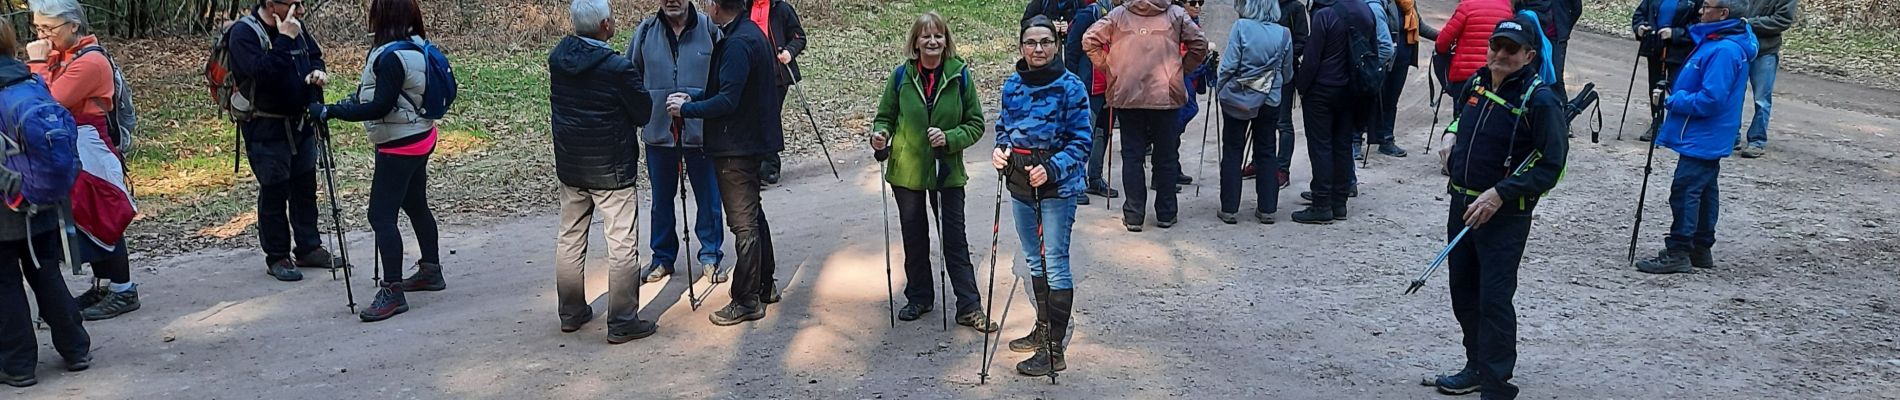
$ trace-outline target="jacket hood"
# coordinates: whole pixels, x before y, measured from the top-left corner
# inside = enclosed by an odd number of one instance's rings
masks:
[[[567,75],[578,75],[589,71],[595,68],[607,59],[616,55],[612,49],[591,43],[577,36],[570,35],[563,38],[551,53],[549,62],[550,68],[553,72]]]
[[[1168,0],[1128,0],[1122,5],[1131,12],[1143,16],[1154,16],[1166,13],[1172,5]]]
[[[0,57],[0,87],[10,86],[25,80],[30,79],[35,75],[29,71],[26,65],[11,57]]]
[[[1735,43],[1744,51],[1747,59],[1753,60],[1759,53],[1759,43],[1750,26],[1741,19],[1729,19],[1727,20],[1692,25],[1689,29],[1691,36],[1699,46],[1711,40],[1725,40]]]

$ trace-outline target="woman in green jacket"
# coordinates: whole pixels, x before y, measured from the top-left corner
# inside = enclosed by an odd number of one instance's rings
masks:
[[[990,333],[997,328],[982,310],[965,228],[965,190],[968,178],[963,166],[963,150],[975,144],[983,134],[981,104],[964,61],[956,56],[948,25],[937,13],[925,13],[913,23],[905,49],[909,60],[896,68],[881,97],[873,128],[872,147],[879,161],[888,163],[885,180],[890,185],[899,210],[903,241],[907,304],[898,314],[898,318],[910,322],[931,311],[934,296],[930,259],[930,220],[934,214],[942,241],[946,274],[956,296],[956,323]]]

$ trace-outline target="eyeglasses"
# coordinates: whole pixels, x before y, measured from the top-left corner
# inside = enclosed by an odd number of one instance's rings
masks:
[[[49,35],[57,30],[73,24],[70,20],[66,22],[58,25],[48,27],[46,26],[36,26],[33,28],[35,32],[41,35]]]
[[[1205,4],[1205,0],[1189,0],[1182,3],[1186,6],[1200,7]]]
[[[1052,39],[1044,39],[1042,40],[1023,40],[1020,44],[1024,47],[1037,47],[1046,48],[1053,47],[1060,42]]]

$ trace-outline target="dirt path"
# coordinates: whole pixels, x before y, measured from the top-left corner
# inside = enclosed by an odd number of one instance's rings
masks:
[[[144,311],[91,325],[98,361],[91,372],[57,373],[57,355],[45,348],[39,387],[2,390],[13,398],[332,398],[362,394],[384,398],[1236,398],[1432,398],[1416,378],[1456,367],[1462,358],[1442,274],[1419,295],[1399,296],[1405,282],[1442,245],[1444,184],[1423,147],[1431,109],[1419,95],[1402,102],[1400,141],[1415,154],[1408,158],[1374,157],[1349,223],[1306,227],[1285,222],[1308,175],[1303,154],[1295,161],[1295,188],[1282,193],[1280,225],[1222,225],[1214,219],[1216,187],[1183,194],[1183,223],[1171,229],[1128,234],[1099,202],[1080,211],[1074,255],[1079,277],[1078,333],[1060,385],[1014,375],[1011,367],[1025,355],[1001,353],[989,385],[977,385],[981,336],[968,330],[941,332],[935,314],[890,328],[884,305],[876,173],[863,149],[838,149],[846,181],[827,180],[822,162],[798,162],[765,198],[776,231],[784,298],[762,322],[714,328],[705,317],[727,300],[720,292],[698,311],[687,308],[685,280],[646,286],[644,316],[661,322],[659,335],[620,346],[607,346],[600,321],[573,335],[556,331],[551,268],[555,212],[490,225],[448,227],[442,237],[451,290],[411,295],[413,311],[389,321],[364,325],[345,312],[341,285],[313,272],[306,282],[287,284],[268,279],[251,249],[212,249],[143,264]],[[1591,145],[1580,123],[1567,179],[1539,211],[1517,298],[1522,342],[1518,382],[1528,398],[1900,398],[1900,299],[1895,296],[1898,202],[1889,196],[1900,181],[1892,93],[1784,74],[1769,157],[1726,161],[1718,269],[1701,274],[1655,277],[1631,271],[1623,256],[1645,149],[1638,142],[1612,140],[1627,78],[1629,42],[1585,33],[1572,41],[1570,82],[1595,81],[1604,91],[1605,142]],[[994,173],[973,163],[969,231],[978,265],[985,265]],[[1675,159],[1666,149],[1658,154],[1641,252],[1655,252],[1666,227],[1666,181]],[[1003,338],[1027,332],[1030,309],[1018,298]],[[1210,38],[1224,38],[1232,10],[1210,6]],[[1434,24],[1449,14],[1450,0],[1427,0],[1424,14]],[[349,248],[361,258],[372,249],[367,232],[353,232]],[[1001,239],[1005,267],[1018,245],[1008,233]],[[357,277],[357,301],[368,304],[369,279]],[[603,267],[595,265],[592,290],[604,291]],[[995,293],[1008,291],[1008,271],[1001,271]],[[1414,78],[1406,90],[1424,92],[1423,78]],[[1643,128],[1632,120],[1626,138]],[[1192,161],[1199,146],[1183,146]]]

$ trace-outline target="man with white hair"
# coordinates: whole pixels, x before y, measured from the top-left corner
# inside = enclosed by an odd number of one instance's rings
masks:
[[[549,56],[551,116],[556,172],[561,185],[560,233],[556,251],[556,288],[562,332],[574,332],[594,317],[586,296],[584,272],[589,231],[596,210],[603,214],[608,244],[608,343],[617,344],[653,335],[658,329],[655,323],[639,319],[638,237],[636,223],[639,201],[637,188],[639,151],[638,127],[647,123],[652,108],[635,65],[605,42],[616,34],[608,0],[575,0],[570,9],[574,33],[563,38]]]

